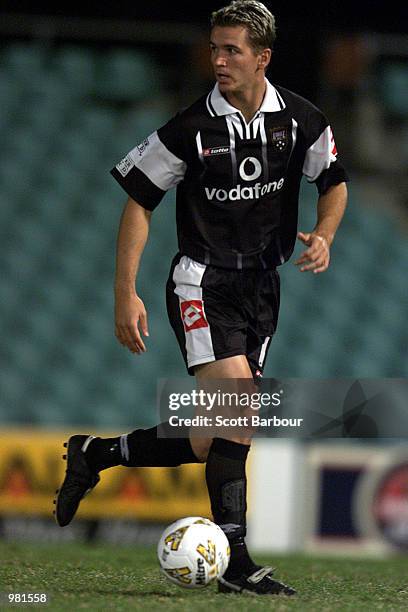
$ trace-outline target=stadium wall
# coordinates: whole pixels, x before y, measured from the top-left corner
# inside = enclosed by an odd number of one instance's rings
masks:
[[[382,556],[386,554],[403,553],[408,550],[408,503],[406,495],[408,484],[408,448],[406,444],[397,445],[334,441],[330,444],[306,444],[284,439],[275,440],[257,439],[253,444],[248,465],[249,496],[248,541],[252,550],[264,553],[278,553],[300,551]],[[177,468],[115,468],[102,472],[101,482],[92,494],[84,500],[73,524],[62,530],[56,526],[52,516],[54,494],[63,476],[65,465],[61,458],[66,435],[61,432],[36,429],[7,429],[0,432],[0,537],[9,540],[100,540],[126,544],[135,543],[154,544],[163,526],[183,516],[196,515],[211,516],[205,482],[203,465],[184,465]]]

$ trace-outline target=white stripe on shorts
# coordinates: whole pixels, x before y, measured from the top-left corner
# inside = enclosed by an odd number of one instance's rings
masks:
[[[129,461],[130,456],[127,438],[128,434],[124,434],[120,436],[120,449],[121,455],[123,460]]]
[[[267,336],[264,341],[261,348],[258,364],[259,364],[259,367],[262,367],[264,362],[265,357],[267,348],[270,340],[270,336]]]
[[[207,266],[199,263],[186,256],[182,256],[179,262],[175,267],[173,275],[173,280],[176,286],[174,292],[179,297],[180,315],[182,318],[182,303],[186,301],[197,300],[201,301],[204,315],[205,317],[205,306],[202,293],[201,282]],[[208,324],[204,327],[199,327],[185,332],[185,343],[188,367],[210,362],[215,361],[215,358],[210,329]]]

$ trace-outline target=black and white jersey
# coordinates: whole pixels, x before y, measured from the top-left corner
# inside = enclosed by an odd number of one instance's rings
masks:
[[[303,175],[311,182],[315,182],[321,195],[331,186],[348,179],[339,161],[331,128],[322,112],[305,99],[281,87],[275,87],[268,81],[262,105],[250,122],[222,96],[217,83],[211,92],[177,115],[133,149],[110,171],[133,199],[148,210],[154,210],[167,190],[177,186],[176,211],[179,252],[199,262],[227,268],[272,268],[285,262],[291,256],[296,238],[300,181]]]

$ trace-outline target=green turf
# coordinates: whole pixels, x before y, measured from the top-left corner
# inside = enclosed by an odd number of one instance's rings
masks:
[[[38,605],[34,609],[63,610],[113,610],[117,611],[140,610],[147,612],[158,610],[175,611],[205,611],[220,610],[233,612],[259,610],[311,610],[315,611],[348,610],[408,610],[408,560],[401,557],[388,560],[358,560],[308,557],[299,555],[255,559],[279,567],[277,577],[295,587],[299,594],[289,599],[282,596],[265,598],[237,595],[219,595],[213,585],[202,590],[190,591],[174,586],[159,573],[154,550],[145,548],[73,544],[38,545],[0,543],[0,592],[47,592],[51,599],[49,607]],[[4,598],[0,609],[17,609],[4,606]]]

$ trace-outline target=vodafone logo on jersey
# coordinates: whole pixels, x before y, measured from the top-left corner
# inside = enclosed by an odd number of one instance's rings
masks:
[[[208,323],[205,317],[203,303],[201,300],[190,300],[181,302],[181,314],[184,326],[185,331],[188,332],[199,328],[208,327]]]
[[[228,191],[224,189],[210,188],[206,187],[205,192],[208,200],[211,201],[215,200],[219,202],[230,201],[251,200],[256,199],[268,193],[279,191],[282,189],[285,180],[282,176],[278,181],[272,181],[268,183],[261,184],[259,182],[252,186],[243,186],[239,184]]]
[[[237,186],[229,190],[205,187],[206,198],[210,201],[216,201],[221,202],[228,201],[252,200],[257,199],[269,193],[279,191],[283,186],[285,180],[283,177],[278,180],[265,183],[258,182],[251,186],[238,184]],[[259,160],[254,157],[246,157],[240,164],[238,169],[241,180],[248,182],[257,180],[262,175],[262,166]]]
[[[262,168],[261,164],[257,158],[253,157],[246,157],[241,163],[239,167],[239,173],[242,180],[249,181],[256,180],[262,173]]]

